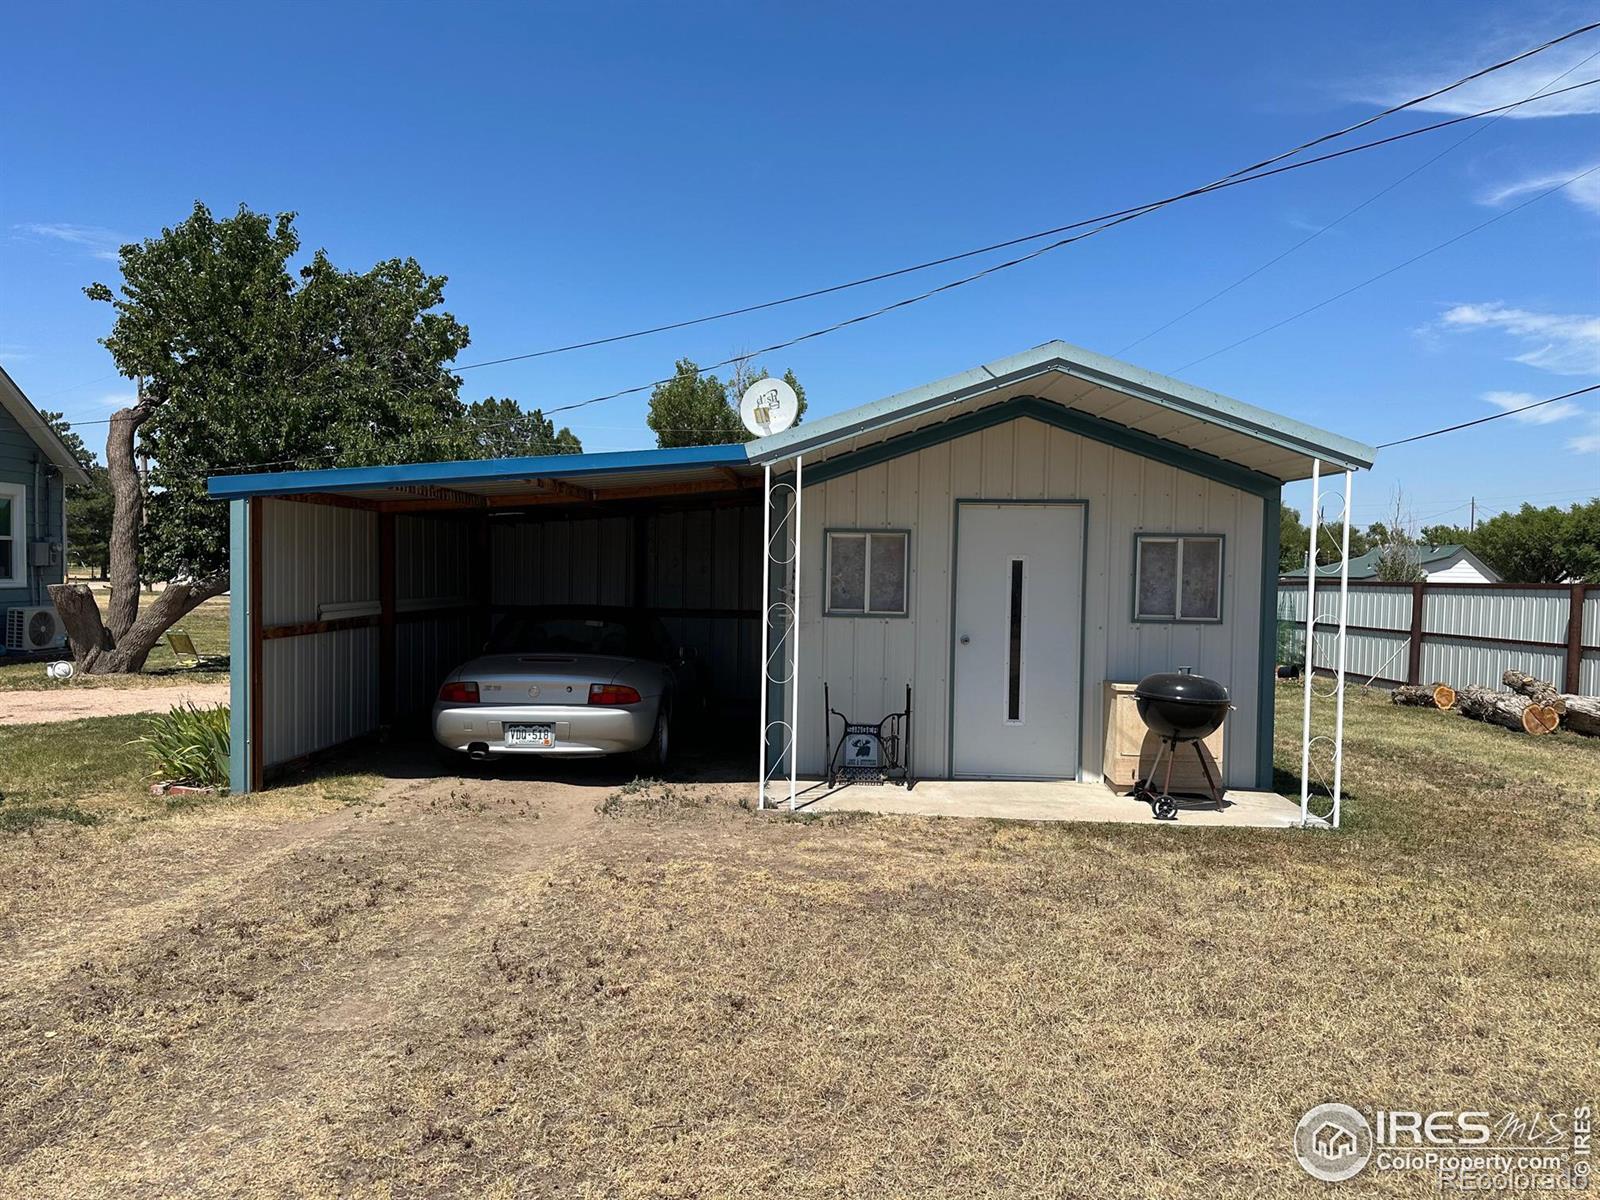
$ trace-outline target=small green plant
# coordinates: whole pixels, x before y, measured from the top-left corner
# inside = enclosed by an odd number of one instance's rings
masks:
[[[225,788],[228,780],[230,741],[230,711],[227,705],[204,708],[189,702],[151,719],[146,734],[134,742],[145,747],[151,759],[153,777],[159,780],[193,786]]]

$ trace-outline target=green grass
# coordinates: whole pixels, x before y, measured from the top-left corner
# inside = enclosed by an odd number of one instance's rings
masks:
[[[46,820],[62,820],[82,824],[96,824],[101,814],[82,805],[91,798],[112,797],[129,802],[145,793],[149,767],[145,753],[128,744],[143,733],[149,718],[141,714],[47,724],[21,725],[6,730],[0,748],[0,831],[13,832],[29,829]]]
[[[163,638],[152,651],[142,672],[137,675],[78,676],[68,685],[57,684],[45,676],[43,662],[10,662],[0,656],[0,690],[43,690],[62,686],[130,688],[185,685],[201,682],[225,682],[229,677],[229,600],[224,597],[205,602],[177,624],[176,628],[188,633],[205,661],[200,666],[185,666],[179,663]]]

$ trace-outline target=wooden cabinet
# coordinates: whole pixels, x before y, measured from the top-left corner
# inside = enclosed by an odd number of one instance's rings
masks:
[[[1136,682],[1105,682],[1104,689],[1105,738],[1104,743],[1103,776],[1107,785],[1117,790],[1129,790],[1137,779],[1147,777],[1154,763],[1162,741],[1141,721],[1134,696]],[[1171,775],[1171,791],[1209,795],[1209,788],[1192,746],[1184,743],[1178,747]],[[1202,752],[1207,754],[1216,778],[1223,779],[1225,722],[1201,743]],[[1164,777],[1166,768],[1163,762],[1161,772]]]

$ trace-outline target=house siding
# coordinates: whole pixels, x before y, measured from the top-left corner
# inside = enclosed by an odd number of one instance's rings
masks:
[[[17,586],[0,586],[0,612],[13,607],[50,603],[46,589],[49,584],[64,582],[64,561],[56,566],[36,569],[27,569],[27,543],[36,540],[56,541],[65,545],[63,483],[59,473],[8,411],[0,408],[0,482],[26,487],[26,510],[20,531],[22,535],[16,552],[23,567],[23,581]]]
[[[1099,780],[1103,753],[1102,682],[1137,680],[1147,673],[1188,665],[1227,684],[1236,706],[1227,728],[1226,775],[1229,786],[1255,786],[1257,771],[1257,706],[1260,689],[1262,498],[1030,418],[1021,418],[805,487],[802,563],[799,769],[807,775],[823,772],[830,749],[823,723],[823,684],[829,685],[833,707],[857,720],[875,720],[904,707],[905,685],[913,685],[915,774],[926,779],[950,774],[950,652],[955,510],[957,500],[1079,500],[1087,502],[1080,779]],[[1224,534],[1223,621],[1210,624],[1134,623],[1132,613],[1134,534],[1138,532]],[[909,618],[824,617],[825,529],[910,529]]]

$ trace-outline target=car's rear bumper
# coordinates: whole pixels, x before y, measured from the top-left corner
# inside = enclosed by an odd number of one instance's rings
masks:
[[[658,701],[652,698],[629,708],[565,705],[543,705],[531,706],[434,704],[432,719],[433,736],[442,747],[465,754],[479,744],[489,756],[593,757],[637,751],[649,743],[653,734]],[[507,746],[504,740],[504,726],[546,724],[554,726],[553,747]]]

